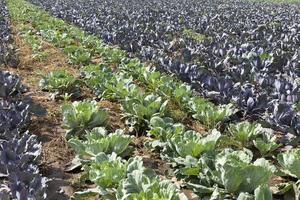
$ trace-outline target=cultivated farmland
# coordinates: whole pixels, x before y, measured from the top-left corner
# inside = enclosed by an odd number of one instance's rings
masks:
[[[229,0],[156,0],[150,1],[126,0],[0,0],[0,64],[2,68],[0,75],[0,168],[1,180],[0,199],[52,199],[169,200],[271,200],[300,199],[300,151],[299,146],[300,118],[300,6],[297,1],[280,2]]]

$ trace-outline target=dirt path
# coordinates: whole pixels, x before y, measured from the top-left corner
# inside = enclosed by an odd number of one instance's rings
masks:
[[[62,101],[54,101],[50,98],[50,94],[42,91],[39,87],[39,82],[41,78],[41,74],[46,74],[54,70],[61,69],[66,69],[70,72],[76,73],[79,70],[73,67],[75,66],[70,66],[67,61],[67,57],[58,49],[48,43],[43,41],[43,46],[42,51],[47,52],[50,56],[46,59],[40,61],[33,58],[33,53],[30,45],[25,42],[24,38],[21,37],[16,25],[15,23],[12,27],[14,38],[18,49],[20,64],[17,69],[8,69],[11,71],[20,76],[23,83],[29,90],[25,95],[31,97],[35,105],[38,105],[47,112],[42,116],[33,116],[28,129],[33,134],[37,135],[43,146],[42,161],[40,168],[43,175],[49,178],[54,178],[56,186],[61,185],[65,193],[65,195],[49,197],[52,199],[70,199],[70,197],[74,191],[71,183],[76,177],[76,175],[65,172],[66,167],[74,157],[74,153],[67,143],[64,137],[65,129],[64,131],[61,124],[60,107],[62,105]]]

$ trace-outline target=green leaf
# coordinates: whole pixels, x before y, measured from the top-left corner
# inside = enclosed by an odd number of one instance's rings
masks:
[[[276,136],[272,134],[267,132],[263,132],[260,137],[256,138],[253,142],[255,147],[259,150],[262,155],[266,155],[274,151],[282,145],[278,144],[277,143],[277,138]]]
[[[95,183],[99,186],[104,189],[113,188],[117,188],[121,180],[125,178],[126,176],[127,167],[127,163],[122,160],[119,157],[118,159],[114,153],[110,156],[105,155],[104,153],[101,153],[96,156],[95,161],[91,163],[90,167],[88,169],[89,174],[89,178],[91,181]]]
[[[98,188],[90,188],[92,189],[88,189],[84,191],[76,192],[73,194],[72,199],[77,200],[85,200],[89,198],[94,197],[100,194],[101,190]]]
[[[200,174],[201,168],[201,164],[199,164],[199,160],[193,157],[189,156],[188,156],[184,158],[178,157],[180,158],[175,158],[174,160],[177,165],[179,165],[178,170],[179,171],[175,173],[180,173],[181,175],[188,176],[198,176]]]
[[[50,92],[58,92],[62,94],[67,93],[71,93],[75,90],[76,84],[76,80],[74,76],[67,71],[65,70],[58,70],[56,71],[50,72],[49,74],[43,77],[43,79],[41,79],[39,84],[42,89]]]
[[[197,100],[192,99],[190,103],[191,104],[191,108],[194,113],[193,116],[194,118],[199,120],[205,125],[209,128],[213,128],[220,122],[224,120],[235,112],[232,105],[230,104],[223,106],[214,106],[214,105],[203,100],[195,99]]]
[[[300,111],[300,102],[297,102],[296,104],[296,108],[299,113]]]
[[[132,141],[132,137],[127,135],[125,135],[123,130],[116,130],[116,132],[109,135],[108,141],[109,143],[109,152],[114,152],[118,155],[121,155],[125,152],[129,145]]]
[[[255,166],[252,165],[245,167],[243,172],[244,174],[242,175],[243,179],[243,181],[240,187],[240,190],[243,191],[251,193],[252,192],[260,185],[265,184],[267,184],[272,174],[269,170],[265,168],[260,166]]]
[[[283,169],[283,171],[291,176],[298,178],[300,178],[300,150],[298,149],[293,149],[283,153],[279,154],[277,157],[278,162],[281,166]]]
[[[143,170],[145,169],[143,165],[143,162],[141,157],[136,157],[134,158],[130,158],[128,161],[127,173],[131,173],[136,170]],[[154,176],[154,173],[151,175]],[[150,176],[149,173],[148,175]]]
[[[256,124],[245,121],[246,122],[241,122],[237,124],[230,124],[228,128],[228,129],[230,133],[234,138],[234,139],[239,141],[243,144],[245,145],[246,143],[250,141],[262,131],[261,129],[261,125],[260,124]]]
[[[258,160],[252,164],[251,162],[252,158],[252,152],[225,150],[217,156],[215,169],[220,173],[222,183],[226,189],[230,192],[246,192],[251,193],[259,186],[263,184],[267,184],[273,172],[276,170],[274,166],[270,165],[266,160],[262,158]]]
[[[237,200],[254,200],[254,199],[253,195],[252,195],[248,193],[243,192],[239,193]]]
[[[199,133],[192,131],[188,131],[186,132],[181,136],[176,137],[172,139],[168,142],[170,148],[178,154],[178,156],[185,158],[187,156],[191,156],[197,158],[199,158],[202,153],[214,150],[215,147],[221,135],[218,131],[214,130],[213,129],[212,133],[205,137],[202,137]]]
[[[253,164],[256,166],[260,166],[268,170],[269,172],[276,173],[277,171],[276,167],[273,165],[267,160],[263,158],[260,158],[256,160]]]
[[[155,116],[151,118],[150,122],[150,126],[151,128],[149,132],[148,133],[159,139],[163,142],[165,142],[169,139],[173,138],[180,135],[184,133],[184,130],[185,128],[183,124],[176,123],[174,124],[172,118],[162,118],[158,116]]]
[[[295,196],[295,199],[300,199],[300,193],[299,186],[298,186],[295,184],[293,184],[293,188]]]
[[[156,95],[152,94],[145,96],[144,95],[140,93],[136,98],[128,97],[125,100],[122,105],[123,109],[125,112],[124,116],[126,120],[127,123],[138,130],[142,129],[143,128],[149,124],[151,118],[155,116],[164,116],[165,112],[165,108],[167,104],[167,101],[163,101],[161,97],[159,97]]]
[[[201,194],[212,194],[214,192],[215,188],[211,187],[203,186],[205,185],[196,184],[188,182],[187,185],[188,186],[194,189],[195,192]]]
[[[101,109],[98,107],[96,102],[94,101],[88,102],[90,101],[84,101],[78,102],[76,101],[71,104],[70,103],[66,104],[63,105],[61,109],[62,109],[63,120],[66,126],[70,131],[71,134],[80,136],[86,130],[90,130],[95,127],[99,127],[105,125],[108,118],[108,115],[106,111]]]
[[[241,183],[242,185],[243,180],[242,175],[243,177],[243,168],[240,168],[240,166],[234,166],[226,165],[220,170],[221,174],[221,179],[224,186],[228,192],[235,192],[239,190]]]
[[[262,184],[264,185],[261,185],[257,188],[256,188],[254,192],[255,198],[255,200],[271,200],[273,199],[271,190],[270,189],[267,184]]]
[[[107,131],[103,128],[95,128],[91,131],[89,133],[88,131],[86,136],[85,136],[87,140],[81,140],[77,138],[73,138],[68,141],[71,146],[76,152],[83,161],[86,161],[93,160],[95,156],[102,152],[108,154],[110,154],[114,153],[117,155],[122,156],[124,152],[128,149],[128,147],[132,140],[132,136],[127,135],[126,136],[122,130],[118,130],[114,133],[107,134]]]
[[[160,181],[157,177],[148,176],[141,170],[136,170],[129,174],[127,179],[123,181],[122,186],[118,190],[117,196],[117,200],[154,200],[152,199],[159,200],[187,200],[186,196],[180,193],[178,189],[170,182],[165,180]]]

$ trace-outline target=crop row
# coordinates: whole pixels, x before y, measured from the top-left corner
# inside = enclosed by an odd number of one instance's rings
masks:
[[[27,97],[26,100],[22,95],[26,90],[18,76],[6,71],[0,71],[0,80],[1,84],[0,91],[0,155],[1,158],[0,165],[1,182],[0,193],[0,199],[16,199],[20,200],[31,199],[46,199],[49,180],[46,178],[41,176],[38,167],[42,149],[41,145],[38,141],[36,136],[31,134],[26,130],[30,122],[31,110],[31,104]]]
[[[6,5],[5,0],[1,0],[0,3],[0,27],[1,31],[0,36],[0,66],[4,65],[8,65],[12,67],[16,67],[18,64],[18,59],[16,54],[16,50],[13,44],[13,40],[11,34],[9,19],[9,17]]]
[[[53,18],[22,0],[18,0],[14,4],[10,0],[10,6],[13,18],[25,24],[30,21],[30,26],[45,39],[62,49],[68,56],[70,62],[74,62],[74,55],[88,55],[78,63],[82,64],[80,76],[74,76],[66,71],[58,70],[46,75],[41,82],[42,89],[54,93],[59,97],[75,99],[82,95],[80,89],[84,86],[88,87],[94,94],[95,100],[107,99],[119,103],[122,108],[122,116],[127,128],[123,130],[110,131],[115,128],[107,124],[108,113],[99,107],[97,102],[88,100],[66,103],[62,108],[63,120],[67,129],[66,136],[70,144],[75,150],[80,164],[87,175],[86,178],[95,184],[95,188],[75,193],[74,197],[83,198],[96,195],[110,199],[186,199],[170,181],[162,181],[150,170],[143,166],[141,158],[132,158],[132,144],[135,137],[126,134],[132,131],[136,135],[148,136],[145,146],[154,152],[159,153],[162,159],[171,164],[178,180],[182,181],[181,187],[192,189],[201,197],[212,199],[273,199],[281,198],[284,194],[293,191],[297,200],[299,192],[299,173],[297,169],[300,161],[299,150],[290,150],[280,154],[282,149],[277,137],[272,130],[264,128],[259,124],[250,122],[231,123],[228,117],[236,111],[230,106],[217,106],[197,96],[192,89],[175,78],[161,73],[142,64],[137,60],[127,59],[121,51],[105,46],[96,38],[85,34],[81,31],[57,19]],[[208,130],[203,133],[199,133],[187,127],[174,117],[172,104],[183,111],[180,116],[193,117],[205,125]],[[267,184],[274,179],[282,180],[273,185]],[[27,12],[20,12],[21,8]]]
[[[282,154],[275,151],[281,147],[273,130],[263,128],[258,124],[247,122],[243,122],[236,124],[230,124],[221,132],[215,129],[217,124],[210,125],[211,130],[205,133],[199,133],[189,129],[182,124],[175,121],[167,111],[167,103],[172,97],[164,96],[164,91],[180,91],[180,85],[157,81],[155,86],[152,81],[144,78],[152,76],[154,72],[147,68],[140,66],[132,68],[133,65],[122,66],[112,75],[112,70],[104,65],[89,65],[82,68],[81,73],[82,79],[76,81],[82,81],[95,93],[97,98],[120,102],[122,109],[122,116],[129,128],[134,127],[138,134],[146,134],[150,139],[145,145],[154,152],[159,152],[163,159],[174,167],[176,175],[190,188],[201,197],[224,199],[244,198],[255,199],[263,198],[272,199],[272,193],[279,195],[290,189],[293,185],[297,188],[298,183],[292,181],[296,172],[290,165],[296,164],[298,150],[292,150]],[[65,105],[62,109],[65,124],[68,129],[67,136],[70,144],[76,151],[84,166],[85,171],[89,173],[89,180],[95,183],[99,188],[79,194],[101,195],[108,199],[121,199],[119,192],[125,189],[123,184],[131,185],[125,173],[116,180],[114,184],[104,183],[105,180],[111,179],[109,172],[99,172],[96,163],[89,163],[98,155],[115,153],[123,158],[127,158],[132,148],[130,144],[133,139],[125,134],[126,130],[119,130],[110,134],[102,128],[106,126],[107,114],[97,106],[96,102],[83,101]],[[65,92],[77,87],[75,79],[72,75],[64,71],[54,71],[42,80],[42,87],[47,90],[51,88],[53,92],[62,93],[61,88]],[[181,104],[191,105],[192,110],[195,104],[201,112],[195,114],[204,125],[206,123],[200,119],[209,119],[209,123],[214,121],[205,114],[209,109],[210,103],[197,99],[192,98],[188,100],[188,96],[184,95]],[[273,176],[286,178],[284,182],[269,188],[268,184]],[[144,91],[151,90],[151,85],[159,89],[150,94]],[[144,90],[134,83],[138,82],[142,83]],[[213,112],[214,119],[218,119],[219,115]],[[274,161],[280,163],[275,168]],[[287,159],[294,160],[289,164]],[[126,80],[124,84],[119,80]],[[107,194],[114,195],[108,198]],[[133,82],[132,77],[137,77]],[[148,200],[154,197],[148,196]],[[137,189],[140,193],[145,192]],[[135,76],[141,74],[140,78]],[[130,194],[127,198],[132,198]],[[67,84],[69,89],[65,88]],[[256,152],[255,156],[252,152]]]
[[[105,42],[118,45],[131,55],[138,56],[142,61],[150,60],[157,69],[174,73],[182,80],[188,83],[203,96],[208,98],[217,103],[234,103],[247,118],[263,120],[273,127],[283,132],[298,134],[300,129],[300,118],[297,114],[299,106],[299,68],[300,28],[298,22],[300,18],[299,5],[283,5],[279,6],[271,4],[252,3],[240,1],[196,1],[192,0],[180,1],[159,0],[153,1],[122,0],[118,1],[96,1],[76,0],[60,1],[49,0],[45,1],[35,0],[30,1],[58,17],[73,23],[102,38]]]
[[[261,157],[271,155],[280,146],[276,141],[276,137],[272,132],[262,129],[259,125],[246,122],[235,125],[231,124],[222,137],[220,132],[214,129],[206,133],[198,133],[187,128],[183,124],[177,123],[172,119],[167,111],[167,103],[170,98],[163,95],[158,92],[147,94],[129,79],[142,67],[113,73],[117,80],[127,80],[126,85],[111,81],[108,77],[112,77],[109,69],[98,65],[90,65],[82,68],[83,82],[98,94],[101,92],[101,98],[107,97],[113,101],[117,101],[122,105],[123,117],[130,130],[133,126],[137,133],[150,136],[146,145],[154,152],[159,152],[165,161],[172,164],[178,176],[201,197],[211,197],[212,193],[220,199],[246,196],[250,199],[257,198],[261,195],[267,199],[271,199],[272,194],[267,184],[276,169],[266,159],[262,158],[252,164],[253,155],[250,150],[239,151],[240,148],[258,149]],[[105,122],[107,115],[105,111],[100,109],[95,102],[83,101],[62,106],[62,112],[67,129],[67,137],[71,146],[75,149],[85,170],[89,175],[89,179],[99,187],[94,190],[76,194],[77,195],[89,194],[98,195],[108,199],[132,199],[142,197],[146,191],[140,189],[133,192],[127,188],[139,184],[140,188],[145,184],[141,181],[132,182],[130,174],[123,173],[115,180],[111,174],[120,174],[123,168],[119,170],[114,164],[116,158],[107,163],[95,157],[113,153],[123,158],[130,157],[132,137],[124,134],[127,130],[119,130],[110,134],[101,127],[106,126]],[[204,172],[208,169],[215,173],[223,169],[216,165],[209,166],[205,170],[200,166],[210,163],[201,163],[202,159],[220,160],[229,158],[235,155],[240,155],[235,160],[240,164],[231,166],[225,173],[236,172],[238,167],[241,171],[233,178],[233,174],[219,182],[215,178],[221,179],[221,174],[217,177],[211,177]],[[51,87],[49,79],[56,79],[58,84],[70,80],[71,75],[60,71],[55,71],[42,81],[44,89]],[[196,104],[201,106],[201,111],[195,115],[206,119],[206,113],[210,105],[203,100],[195,103],[192,98],[189,104]],[[166,91],[179,90],[178,86],[165,85],[163,82],[158,88],[164,87]],[[151,76],[152,72],[145,68],[144,75]],[[103,165],[115,166],[107,172]],[[206,183],[200,179],[203,175],[210,182]],[[258,179],[253,175],[261,172],[262,177]],[[245,177],[240,176],[247,170],[249,176]],[[142,179],[142,173],[136,175],[136,179]],[[229,185],[239,179],[234,188]],[[74,81],[73,84],[69,84],[70,88],[77,87]],[[154,199],[152,195],[147,194],[147,199]],[[162,194],[149,189],[148,192]],[[213,113],[214,119],[218,118],[216,113]],[[158,198],[167,199],[165,195]],[[112,184],[106,180],[114,180]],[[252,183],[246,183],[249,178]],[[119,192],[126,190],[125,194]],[[225,163],[231,163],[227,159]],[[177,199],[174,195],[171,199]],[[216,127],[214,123],[211,128]],[[106,79],[108,83],[102,81]],[[60,87],[55,90],[58,92]]]

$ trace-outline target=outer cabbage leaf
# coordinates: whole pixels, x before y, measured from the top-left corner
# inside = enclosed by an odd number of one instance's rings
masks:
[[[183,135],[173,138],[168,141],[168,145],[170,149],[170,154],[175,154],[174,156],[176,157],[180,157],[184,158],[187,156],[191,156],[197,158],[199,158],[202,153],[211,151],[215,150],[216,145],[221,136],[221,135],[218,131],[214,130],[210,134],[205,137],[202,137],[199,133],[192,131],[188,131],[183,134]]]
[[[283,171],[291,176],[298,178],[300,178],[300,150],[298,149],[293,149],[286,152],[279,154],[277,157],[278,162],[281,166]]]
[[[68,138],[73,135],[80,135],[85,132],[83,131],[90,130],[95,127],[99,127],[105,125],[108,118],[108,115],[106,111],[102,109],[100,109],[95,101],[91,101],[91,102],[86,101],[78,102],[77,101],[70,104],[66,104],[62,106],[62,110],[63,120],[67,128],[69,129],[67,133],[67,138]]]
[[[89,132],[88,131],[86,136],[85,134],[86,140],[81,140],[77,138],[73,138],[68,141],[71,146],[76,152],[80,159],[84,160],[93,160],[97,154],[101,153],[102,152],[106,154],[110,154],[114,153],[120,156],[125,155],[123,154],[127,152],[130,142],[131,144],[132,138],[132,137],[124,134],[124,131],[120,130],[118,130],[114,133],[112,133],[108,134],[106,130],[103,128],[95,128]]]

